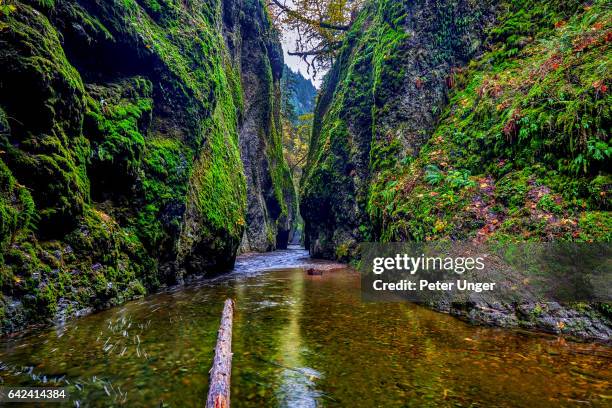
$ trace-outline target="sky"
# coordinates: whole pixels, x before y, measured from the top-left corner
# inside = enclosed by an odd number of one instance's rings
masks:
[[[318,72],[316,79],[313,79],[312,72],[307,74],[307,65],[300,57],[288,55],[288,51],[295,50],[295,42],[296,34],[287,30],[283,30],[282,37],[282,44],[284,52],[284,61],[292,70],[301,72],[304,77],[311,80],[317,89],[319,89],[325,72]]]

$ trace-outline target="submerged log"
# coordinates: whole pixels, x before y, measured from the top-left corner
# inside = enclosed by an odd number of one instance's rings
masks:
[[[206,408],[230,408],[230,389],[232,354],[231,348],[232,338],[233,310],[234,305],[232,299],[226,299],[223,311],[215,350],[215,354],[212,367],[210,371],[209,390],[206,404]]]

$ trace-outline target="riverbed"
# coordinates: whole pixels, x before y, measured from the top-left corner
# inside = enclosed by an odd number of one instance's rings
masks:
[[[233,272],[217,279],[201,280],[88,316],[0,340],[1,378],[6,386],[67,386],[73,400],[65,406],[203,407],[219,321],[225,298],[234,298],[236,305],[233,336],[232,407],[307,407],[500,406],[504,407],[609,406],[612,402],[612,348],[603,344],[571,342],[557,336],[474,326],[446,315],[412,304],[361,303],[359,274],[349,268],[334,269],[319,276],[308,276],[304,271],[314,263],[304,250],[296,249],[240,257]]]

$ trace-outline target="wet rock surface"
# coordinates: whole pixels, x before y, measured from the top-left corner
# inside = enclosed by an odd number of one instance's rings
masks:
[[[230,271],[242,241],[242,250],[263,251],[286,247],[295,217],[295,193],[281,147],[279,82],[283,64],[279,38],[267,16],[264,3],[253,0],[226,0],[178,2],[68,0],[53,2],[15,1],[0,16],[0,171],[0,269],[6,300],[0,316],[8,332],[23,323],[67,315],[86,307],[103,308],[140,296],[163,285],[182,282],[190,275]],[[13,300],[21,301],[24,318],[11,306]]]
[[[567,306],[562,306],[555,302],[546,303],[540,302],[513,304],[490,304],[482,300],[475,300],[474,302],[459,305],[439,302],[429,304],[433,309],[450,314],[474,324],[508,328],[520,328],[556,334],[561,334],[578,339],[609,342],[612,337],[612,328],[608,319],[594,306],[585,305],[578,309]]]
[[[371,0],[357,18],[323,84],[315,112],[312,142],[302,184],[301,214],[305,221],[305,245],[315,257],[346,260],[358,259],[360,242],[557,242],[610,242],[612,236],[609,159],[601,155],[579,170],[571,170],[577,154],[587,157],[588,146],[608,141],[609,115],[595,106],[609,104],[608,85],[603,96],[600,88],[611,79],[608,73],[592,78],[591,64],[609,56],[609,9],[603,0],[588,4],[560,1],[467,2],[403,1]],[[479,323],[510,327],[525,327],[557,333],[566,332],[581,338],[606,339],[610,334],[610,306],[589,302],[573,305],[539,304],[535,298],[526,296],[525,304],[499,303],[487,298],[464,299],[456,304],[445,298],[429,300],[429,305]],[[596,124],[578,136],[570,116]],[[565,107],[574,103],[590,107],[578,115]],[[582,148],[567,148],[579,137],[586,141]],[[550,101],[562,93],[565,99],[558,105]]]

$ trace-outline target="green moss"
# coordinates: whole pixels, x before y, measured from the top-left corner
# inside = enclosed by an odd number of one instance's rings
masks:
[[[376,166],[383,170],[374,180],[369,203],[370,213],[381,230],[381,238],[387,240],[473,237],[479,234],[501,238],[510,235],[533,239],[610,240],[611,223],[602,213],[588,211],[609,207],[610,177],[605,165],[611,154],[608,128],[610,123],[610,95],[605,86],[612,78],[608,60],[609,46],[605,36],[610,22],[609,11],[598,1],[555,28],[554,24],[574,12],[578,6],[558,3],[543,5],[539,3],[516,1],[492,31],[493,50],[472,63],[456,79],[457,87],[437,129],[414,161],[407,164],[384,163],[379,156],[389,157],[376,144]],[[389,144],[382,143],[382,149],[390,150],[390,157],[398,157]],[[533,35],[540,35],[538,42],[531,40]]]
[[[23,238],[17,239],[6,253],[6,263],[2,268],[4,293],[16,294],[27,293],[31,295],[24,298],[28,321],[39,321],[58,312],[60,301],[80,307],[88,306],[101,307],[122,302],[144,294],[143,282],[147,287],[152,288],[159,284],[156,277],[154,261],[148,257],[138,239],[133,233],[122,229],[103,212],[87,207],[78,229],[66,236],[66,242],[50,241],[42,243],[33,242]]]
[[[0,17],[7,27],[0,31],[0,39],[5,45],[0,52],[0,75],[3,79],[0,95],[0,104],[12,119],[11,135],[1,135],[0,148],[6,152],[4,160],[12,170],[14,176],[23,183],[27,180],[37,206],[43,224],[51,226],[44,231],[48,233],[55,229],[64,231],[74,224],[74,218],[78,217],[89,198],[89,187],[85,165],[88,154],[87,140],[81,136],[80,129],[82,114],[84,88],[79,74],[68,62],[62,48],[57,32],[43,15],[26,5],[16,3],[16,12]],[[17,94],[29,94],[30,98],[11,98]]]
[[[184,207],[188,189],[188,181],[191,174],[192,164],[190,159],[193,155],[192,151],[180,141],[166,138],[148,139],[143,161],[144,176],[141,181],[146,205],[141,208],[137,216],[135,226],[139,236],[152,253],[159,254],[163,251],[177,239],[180,226],[181,219],[176,217],[163,224],[161,220],[164,212],[173,207]]]
[[[228,105],[230,109],[223,109],[223,106],[218,106],[212,117],[207,122],[206,127],[209,133],[209,143],[205,152],[194,168],[194,177],[192,185],[198,207],[211,227],[215,230],[222,230],[227,229],[234,238],[239,240],[245,225],[246,197],[246,184],[243,171],[235,171],[242,168],[237,145],[236,122],[232,110],[234,105]]]
[[[12,241],[19,232],[26,231],[32,228],[34,222],[36,217],[35,206],[31,196],[28,190],[17,183],[5,163],[0,158],[0,248],[4,249],[6,245]],[[0,263],[2,259],[0,253]]]
[[[148,128],[152,111],[151,84],[147,79],[135,78],[116,85],[105,90],[100,87],[89,88],[88,109],[85,116],[87,137],[92,141],[90,167],[94,168],[96,172],[95,178],[106,177],[116,179],[124,177],[135,177],[140,166],[145,144],[145,136],[142,132]]]
[[[0,11],[0,156],[0,274],[3,294],[0,315],[11,298],[23,299],[28,321],[45,319],[66,308],[99,307],[120,303],[165,283],[175,282],[184,270],[201,273],[230,267],[246,224],[246,183],[237,138],[244,108],[241,69],[224,38],[226,21],[222,2],[178,2],[171,0],[127,0],[112,2],[64,2],[42,1],[12,2],[16,7]],[[294,194],[289,171],[283,157],[278,112],[274,97],[279,92],[270,64],[276,41],[261,1],[244,3],[259,13],[257,41],[261,41],[271,101],[268,118],[261,118],[274,193],[284,216],[289,217],[288,194]],[[101,54],[100,64],[92,65],[89,52]],[[269,228],[270,242],[275,240],[276,230]]]
[[[181,156],[174,156],[175,161],[182,157],[187,162],[183,174],[191,178],[176,191],[168,191],[169,180],[158,181],[155,176],[145,178],[144,188],[147,195],[151,196],[163,190],[166,198],[148,203],[139,214],[139,229],[155,242],[163,238],[157,220],[166,203],[187,190],[188,199],[178,200],[189,207],[196,207],[204,226],[198,231],[194,231],[199,240],[209,240],[216,236],[228,234],[232,241],[239,242],[245,224],[246,200],[246,184],[238,147],[238,115],[242,108],[242,93],[239,80],[224,46],[224,39],[217,29],[216,21],[221,19],[220,3],[204,4],[196,10],[176,10],[172,13],[161,11],[164,16],[159,25],[137,4],[128,3],[120,12],[121,28],[131,30],[129,34],[141,37],[149,50],[159,58],[175,79],[170,81],[174,88],[172,92],[181,95],[186,107],[185,126],[191,130],[181,146]],[[167,3],[147,1],[144,7],[155,15],[161,9],[178,7]],[[181,248],[193,242],[192,238],[183,237]],[[153,152],[160,151],[160,145],[153,147]],[[191,24],[194,18],[202,24]],[[136,25],[130,23],[135,20],[140,22]]]

